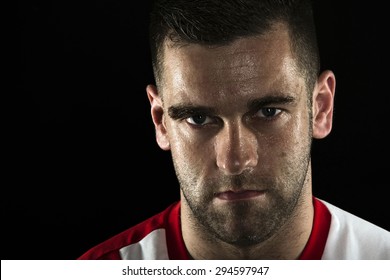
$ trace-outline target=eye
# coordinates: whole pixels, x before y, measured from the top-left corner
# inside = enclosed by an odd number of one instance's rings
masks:
[[[207,115],[203,115],[199,114],[200,115],[194,115],[185,119],[189,123],[193,125],[202,126],[212,122],[212,118],[208,117]]]
[[[281,110],[276,108],[268,107],[264,107],[266,108],[261,108],[258,112],[257,110],[256,116],[258,116],[262,118],[272,119],[273,118],[280,114],[283,111]]]

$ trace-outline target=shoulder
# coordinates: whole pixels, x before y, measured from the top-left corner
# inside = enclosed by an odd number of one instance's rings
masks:
[[[180,202],[175,202],[161,212],[136,225],[129,228],[91,248],[78,258],[79,260],[116,259],[142,259],[149,258],[168,259],[168,254],[166,242],[166,231],[170,232],[177,230],[174,220],[178,220],[180,206]]]
[[[331,215],[331,222],[328,237],[322,259],[390,259],[390,232],[374,224],[323,200],[321,200],[328,209]]]

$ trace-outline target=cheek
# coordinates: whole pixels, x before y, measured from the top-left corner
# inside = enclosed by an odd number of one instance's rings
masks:
[[[172,153],[179,154],[188,154],[191,149],[192,146],[194,141],[191,135],[185,130],[177,126],[170,124],[167,128],[169,136]]]
[[[310,144],[310,133],[309,129],[308,120],[303,121],[299,118],[289,120],[283,127],[279,129],[269,137],[265,138],[260,137],[260,141],[262,141],[264,146],[269,148],[263,149],[263,154],[268,152],[268,156],[272,158],[272,154],[276,155],[280,158],[290,157],[292,155],[299,153],[303,150],[307,149]]]
[[[169,135],[171,150],[174,157],[179,158],[186,158],[190,156],[191,156],[194,145],[195,144],[193,138],[188,131],[187,131],[179,126],[175,125],[174,126],[175,123],[172,124],[167,127]]]
[[[308,153],[310,153],[311,138],[310,133],[310,128],[308,124],[308,120],[297,122],[293,123],[295,124],[290,125],[288,129],[284,132],[283,140],[280,145],[281,150],[283,150],[283,156],[287,157],[291,161],[301,161],[302,157],[306,157]]]
[[[213,144],[211,141],[212,138],[202,137],[198,134],[193,132],[186,129],[185,124],[184,127],[178,126],[171,126],[169,130],[170,138],[170,143],[172,155],[179,164],[188,166],[191,165],[191,168],[195,168],[200,165],[203,166],[208,166],[213,163],[214,153]]]

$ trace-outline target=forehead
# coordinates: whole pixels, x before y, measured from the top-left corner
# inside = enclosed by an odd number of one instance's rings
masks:
[[[212,100],[219,102],[228,98],[241,97],[273,91],[291,91],[293,87],[297,85],[297,78],[299,74],[294,57],[291,51],[288,30],[282,25],[278,25],[265,35],[241,38],[228,45],[220,46],[207,46],[192,44],[181,46],[171,46],[167,44],[164,51],[163,91],[169,93],[163,93],[166,99],[169,95],[177,101],[183,99],[187,102],[195,102],[199,96],[208,97],[212,96]]]

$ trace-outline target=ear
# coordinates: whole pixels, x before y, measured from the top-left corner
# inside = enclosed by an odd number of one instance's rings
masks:
[[[336,83],[335,75],[332,71],[326,70],[321,73],[317,81],[315,89],[313,93],[313,138],[320,139],[326,137],[331,131],[332,127],[334,106],[334,99]]]
[[[151,113],[153,124],[154,122],[156,137],[156,141],[160,148],[164,150],[170,150],[170,145],[164,119],[164,112],[162,100],[158,93],[157,87],[153,85],[148,85],[146,88],[147,95],[151,106]]]

